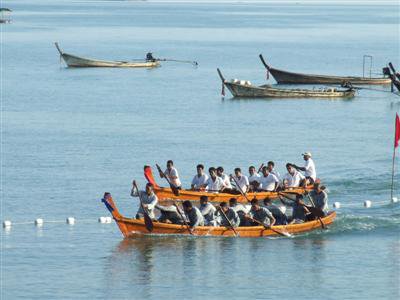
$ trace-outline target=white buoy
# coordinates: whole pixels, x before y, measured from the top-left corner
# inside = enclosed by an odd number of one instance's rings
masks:
[[[341,203],[339,202],[334,202],[333,205],[333,207],[339,209],[341,207]]]
[[[112,218],[110,217],[105,217],[106,221],[106,223],[112,223]]]
[[[392,197],[391,202],[393,203],[397,203],[398,202],[398,198],[396,197]]]
[[[74,225],[75,223],[75,218],[73,217],[69,217],[66,219],[66,223],[70,225]]]
[[[10,228],[12,224],[11,221],[7,220],[6,219],[3,223],[3,227],[6,228]]]
[[[40,227],[41,225],[42,227],[44,222],[42,218],[37,218],[34,222],[36,226]]]
[[[372,201],[368,200],[364,201],[364,207],[366,208],[370,208],[372,205]]]
[[[106,217],[100,217],[98,220],[98,222],[103,224],[106,223]]]

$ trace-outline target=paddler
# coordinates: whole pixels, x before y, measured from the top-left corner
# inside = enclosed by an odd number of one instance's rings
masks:
[[[191,232],[193,232],[196,226],[204,226],[204,220],[203,216],[198,208],[192,205],[193,204],[189,201],[187,200],[182,203],[182,204],[184,211],[185,214],[188,220],[188,224]]]
[[[237,203],[237,199],[236,198],[232,198],[229,200],[229,204],[230,208],[234,210],[238,215],[240,219],[240,226],[247,226],[248,224],[247,220],[245,217],[245,215],[250,211],[245,206],[239,203]]]
[[[181,183],[177,169],[175,168],[172,160],[168,160],[167,163],[167,167],[164,173],[163,174],[160,170],[160,177],[163,178],[166,176],[171,184],[174,187],[179,190],[181,189]]]
[[[312,154],[310,152],[306,152],[302,154],[305,163],[304,167],[300,167],[296,165],[293,164],[293,167],[296,168],[296,169],[304,172],[304,176],[306,177],[307,181],[308,184],[312,184],[315,182],[316,178],[316,170],[314,162],[311,157],[312,157]]]
[[[250,166],[249,169],[249,178],[248,176],[249,184],[249,190],[251,191],[255,191],[257,190],[259,186],[259,182],[260,176],[256,171],[256,169],[254,166]]]
[[[223,180],[225,188],[231,190],[233,189],[230,181],[230,177],[226,174],[225,175],[224,170],[222,166],[220,166],[216,168],[217,176],[221,178]]]
[[[234,171],[235,175],[234,176],[234,181],[236,185],[237,185],[235,190],[234,191],[235,194],[241,194],[241,192],[246,193],[248,192],[249,188],[249,181],[247,177],[248,176],[243,175],[240,168],[235,168]]]
[[[275,175],[278,179],[279,181],[280,179],[280,175],[278,171],[276,171],[274,162],[272,161],[268,161],[267,165],[268,171],[271,174]]]
[[[180,209],[178,213],[177,207],[172,204],[174,203],[168,203],[168,205],[162,205],[158,204],[154,207],[159,210],[161,214],[159,218],[158,219],[159,222],[166,223],[179,224],[183,224],[184,222],[182,219],[181,215],[183,215],[183,213]]]
[[[263,207],[260,206],[257,199],[252,199],[251,202],[251,208],[250,212],[245,217],[249,219],[252,226],[257,226],[261,225],[258,222],[262,223],[263,224],[268,227],[272,226],[274,225],[276,221],[273,215],[267,208]]]
[[[210,176],[206,182],[203,186],[208,192],[220,192],[224,190],[226,188],[223,181],[220,177],[217,176],[216,170],[214,167],[210,167],[209,170],[209,174]]]
[[[275,219],[276,220],[275,225],[284,225],[288,224],[287,216],[285,215],[279,207],[273,204],[271,199],[267,198],[265,198],[263,202],[266,208],[271,212]]]
[[[209,178],[207,174],[204,173],[204,165],[200,164],[198,164],[196,168],[197,169],[197,173],[194,177],[191,184],[191,189],[194,190],[200,190],[206,183],[208,179]]]
[[[306,180],[306,179],[303,175],[295,169],[295,168],[291,163],[287,163],[286,166],[287,172],[284,177],[283,180],[283,185],[284,189],[286,188],[301,187],[305,186]]]
[[[208,202],[208,197],[206,196],[201,196],[200,199],[200,206],[199,208],[202,215],[204,219],[204,225],[207,226],[215,226],[217,225],[216,218],[216,209],[212,204]]]
[[[277,188],[279,184],[279,180],[274,174],[270,173],[269,173],[267,165],[262,168],[262,175],[259,180],[260,185],[259,186],[258,190],[261,191],[276,191]]]
[[[286,205],[292,207],[292,217],[289,224],[296,224],[303,223],[307,220],[307,215],[310,215],[310,212],[306,206],[303,200],[303,196],[301,195],[296,195],[296,199],[292,201],[285,200],[282,198],[280,198],[281,202]]]
[[[228,206],[226,202],[221,202],[220,204],[220,208],[223,212],[225,214],[226,218],[223,216],[221,216],[221,226],[230,227],[232,224],[232,227],[236,227],[235,228],[239,226],[241,221],[239,216],[238,215],[233,209]],[[229,222],[227,220],[228,218]],[[230,225],[229,223],[230,221]]]
[[[314,203],[315,207],[323,211],[324,215],[327,215],[329,209],[328,204],[328,196],[324,189],[319,180],[315,180],[317,181],[314,184],[313,189],[309,194]]]
[[[153,184],[149,183],[146,184],[146,190],[144,191],[138,191],[136,187],[136,182],[134,179],[133,184],[133,186],[131,192],[131,196],[134,197],[139,197],[139,194],[143,205],[144,209],[146,209],[148,214],[151,219],[155,219],[154,210],[154,209],[158,202],[158,199],[153,190]],[[144,218],[144,212],[141,205],[140,205],[138,210],[136,214],[136,219],[140,219]]]

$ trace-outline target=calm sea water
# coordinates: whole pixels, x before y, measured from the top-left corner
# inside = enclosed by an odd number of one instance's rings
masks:
[[[360,90],[354,100],[232,100],[229,95],[222,101],[220,95],[221,84],[215,70],[219,66],[227,78],[247,79],[256,84],[265,84],[265,71],[257,57],[260,52],[276,67],[295,71],[345,75],[362,74],[363,54],[374,55],[373,68],[376,72],[390,60],[400,69],[399,48],[399,5],[286,4],[272,3],[161,3],[126,1],[66,1],[23,0],[2,2],[2,6],[13,9],[11,24],[1,25],[2,119],[2,176],[1,219],[21,223],[1,232],[1,299],[149,298],[166,299],[204,298],[295,299],[397,299],[399,295],[400,205],[389,204],[394,115],[399,109],[399,96],[388,93],[389,87],[370,87],[377,90]],[[301,235],[295,238],[255,239],[158,237],[124,240],[115,224],[100,225],[97,218],[108,214],[99,200],[105,191],[111,192],[124,215],[134,215],[138,202],[129,196],[131,181],[134,177],[143,185],[143,164],[162,164],[173,158],[186,187],[195,172],[195,165],[200,162],[208,166],[223,165],[227,170],[273,160],[282,174],[286,161],[300,163],[303,151],[311,151],[315,158],[318,174],[329,188],[330,203],[342,202],[337,222],[328,230]],[[199,61],[198,69],[188,64],[165,63],[159,69],[67,69],[61,65],[54,44],[56,40],[67,53],[99,58],[125,60],[143,57],[148,50],[158,57]],[[31,222],[41,216],[46,222],[40,230]],[[73,227],[63,224],[68,215],[78,219]],[[365,210],[361,203],[372,199],[373,207]],[[396,188],[400,177],[396,175]]]

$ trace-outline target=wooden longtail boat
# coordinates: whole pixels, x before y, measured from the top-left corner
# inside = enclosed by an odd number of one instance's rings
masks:
[[[340,76],[316,75],[307,74],[295,73],[273,68],[266,63],[261,53],[259,56],[263,64],[268,71],[273,76],[277,83],[282,84],[343,84],[347,83],[356,84],[382,85],[391,84],[391,79],[387,77],[380,77],[376,78],[370,77]]]
[[[160,63],[157,61],[148,61],[144,60],[130,61],[110,61],[98,60],[87,58],[80,57],[63,52],[57,43],[54,43],[60,55],[65,62],[68,67],[115,67],[138,68],[152,68],[160,66]]]
[[[167,200],[183,201],[185,200],[196,201],[200,201],[200,196],[207,196],[209,201],[214,203],[225,202],[229,202],[229,199],[233,198],[237,199],[238,203],[248,203],[247,199],[241,194],[233,195],[235,194],[202,191],[188,190],[185,189],[179,190],[179,195],[174,194],[171,188],[161,187],[157,184],[155,180],[150,166],[144,166],[144,175],[148,182],[152,183],[154,187],[154,191],[160,201]],[[261,200],[266,199],[264,198],[277,199],[278,197],[278,192],[250,192],[246,194],[248,199],[252,199],[255,198]],[[306,188],[293,188],[283,191],[291,194],[303,194],[307,190],[313,190],[311,185]]]
[[[101,200],[110,212],[118,226],[124,237],[132,237],[153,234],[191,235],[185,225],[178,225],[153,221],[153,227],[150,233],[147,229],[143,219],[126,218],[120,214],[111,196]],[[311,231],[322,227],[322,223],[326,226],[332,224],[336,216],[336,212],[331,212],[325,217],[321,218],[321,221],[317,220],[307,222],[299,224],[283,225],[271,227],[275,230],[267,229],[262,226],[246,226],[234,228],[240,237],[255,237],[276,236],[280,235],[275,231],[294,234]],[[225,227],[199,226],[194,229],[193,236],[221,236],[234,237],[235,235],[232,229]]]
[[[227,81],[223,76],[220,70],[218,68],[217,70],[223,84],[227,87],[234,97],[249,98],[350,98],[355,96],[355,90],[351,88],[343,89],[330,88],[316,89],[286,89],[273,87],[270,85],[253,86],[249,81],[237,80]]]

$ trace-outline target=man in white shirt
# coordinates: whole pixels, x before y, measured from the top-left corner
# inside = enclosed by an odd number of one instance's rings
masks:
[[[254,166],[250,166],[249,169],[249,175],[248,180],[250,185],[249,189],[252,191],[254,191],[258,188],[259,184],[260,175],[256,172],[256,170]]]
[[[235,175],[233,178],[234,183],[235,181],[236,187],[236,193],[237,191],[240,195],[241,192],[246,193],[248,192],[249,186],[249,181],[247,177],[248,176],[243,175],[240,168],[235,168],[234,173],[235,171]]]
[[[176,168],[174,168],[172,160],[168,160],[167,163],[167,168],[163,174],[160,170],[160,177],[163,178],[164,178],[166,175],[169,180],[170,184],[177,189],[181,189],[181,181],[180,181],[178,172]]]
[[[208,179],[208,175],[204,173],[204,167],[202,164],[198,164],[200,165],[197,165],[197,173],[194,177],[191,184],[191,189],[194,190],[200,190],[206,183]]]
[[[316,170],[315,165],[311,157],[312,157],[312,154],[310,152],[306,152],[302,154],[304,159],[305,163],[304,167],[299,167],[295,165],[293,165],[297,170],[304,171],[304,174],[307,180],[308,184],[312,184],[315,182],[316,178]]]
[[[276,191],[277,188],[279,183],[279,179],[273,174],[268,172],[268,167],[266,166],[264,166],[262,170],[262,175],[259,180],[260,185],[258,189],[260,191]]]
[[[283,182],[283,188],[303,187],[305,184],[306,179],[305,178],[301,173],[297,171],[293,165],[287,162],[286,167],[288,173],[284,175]]]
[[[201,196],[200,199],[200,205],[199,209],[204,219],[204,225],[207,226],[215,226],[217,225],[216,218],[216,209],[212,204],[208,202],[208,197],[206,196]]]
[[[269,161],[267,164],[268,170],[268,172],[274,175],[280,180],[280,176],[279,172],[275,170],[275,165],[273,161]]]
[[[147,212],[147,213],[151,219],[155,219],[154,209],[158,202],[158,199],[153,190],[153,186],[151,183],[147,183],[146,186],[146,190],[144,191],[138,191],[136,187],[136,181],[133,181],[133,187],[131,191],[131,196],[134,197],[139,197],[139,198],[143,205],[143,207]],[[142,219],[144,216],[144,212],[142,208],[142,205],[139,205],[139,208],[136,215],[136,219]]]
[[[216,169],[214,167],[210,167],[209,170],[209,174],[210,176],[206,182],[203,186],[207,191],[212,192],[219,192],[223,191],[226,187],[223,181],[220,177],[218,177],[216,173]]]
[[[226,174],[225,175],[223,167],[219,166],[216,170],[217,172],[217,176],[220,177],[223,181],[226,189],[232,189],[232,186],[230,181],[230,177]]]

